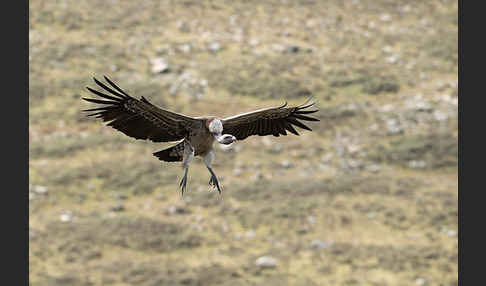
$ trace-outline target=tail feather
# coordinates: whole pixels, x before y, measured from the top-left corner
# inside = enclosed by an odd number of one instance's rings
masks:
[[[153,155],[160,159],[158,160],[169,162],[173,162],[182,161],[183,159],[184,145],[184,141],[181,142],[169,148],[153,153]]]

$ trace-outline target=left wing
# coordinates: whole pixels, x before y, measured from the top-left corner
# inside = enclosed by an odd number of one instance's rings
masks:
[[[272,135],[277,137],[281,135],[287,135],[287,131],[299,136],[299,134],[292,125],[311,131],[313,130],[298,120],[311,121],[319,121],[319,119],[304,115],[316,112],[319,110],[304,110],[316,104],[312,103],[306,105],[310,99],[301,105],[296,107],[286,107],[287,103],[279,107],[275,107],[263,109],[241,114],[222,119],[223,129],[223,134],[230,134],[234,136],[239,140],[242,140],[252,135],[260,135],[258,136]]]

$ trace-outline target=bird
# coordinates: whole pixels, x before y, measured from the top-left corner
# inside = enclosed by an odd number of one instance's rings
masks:
[[[319,111],[318,109],[307,110],[316,103],[311,101],[312,97],[308,98],[303,104],[292,107],[287,107],[287,102],[280,106],[260,109],[223,118],[215,116],[208,116],[192,117],[158,107],[142,96],[138,99],[131,96],[106,76],[103,76],[107,84],[104,83],[93,77],[94,81],[103,92],[86,86],[88,91],[103,99],[82,97],[82,99],[91,103],[100,104],[94,108],[82,110],[84,112],[88,112],[87,117],[101,118],[109,126],[132,138],[157,142],[174,142],[178,144],[152,154],[161,161],[170,162],[181,162],[184,173],[179,185],[183,196],[186,189],[188,172],[191,161],[197,156],[202,157],[210,175],[209,185],[221,194],[222,188],[212,167],[214,156],[213,142],[228,145],[254,135],[263,136],[272,135],[276,137],[287,135],[287,131],[296,135],[300,135],[294,127],[295,126],[312,132],[312,129],[300,121],[319,121],[319,119],[308,115]]]

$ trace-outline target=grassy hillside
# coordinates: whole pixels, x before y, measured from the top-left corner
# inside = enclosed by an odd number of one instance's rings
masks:
[[[45,1],[31,0],[29,10],[29,89],[30,179],[29,272],[32,285],[457,285],[457,189],[457,137],[458,9],[456,1],[391,1],[387,0],[323,1],[227,1],[219,0],[149,1]],[[134,140],[94,119],[88,119],[79,111],[91,106],[79,98],[89,95],[84,86],[94,86],[92,77],[109,76],[134,97],[144,96],[155,104],[189,115],[230,115],[284,103],[301,104],[311,93],[318,105],[320,122],[310,124],[314,132],[301,131],[301,136],[271,137],[252,137],[225,150],[217,146],[214,167],[224,190],[222,197],[208,186],[209,175],[201,159],[195,159],[189,171],[188,191],[182,199],[177,185],[183,173],[180,164],[159,162],[152,154],[171,145]],[[259,264],[264,256],[271,257],[268,267]]]

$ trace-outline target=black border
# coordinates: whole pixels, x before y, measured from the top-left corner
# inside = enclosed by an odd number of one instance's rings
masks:
[[[3,57],[7,62],[3,64],[2,87],[2,118],[2,145],[7,145],[2,148],[3,175],[2,194],[3,208],[2,206],[3,229],[2,234],[4,262],[7,262],[6,267],[2,273],[2,280],[8,284],[29,285],[29,202],[28,198],[29,176],[29,73],[28,53],[29,49],[29,1],[12,1],[4,10],[4,15],[1,27],[3,37],[2,48],[7,50],[3,52]]]

